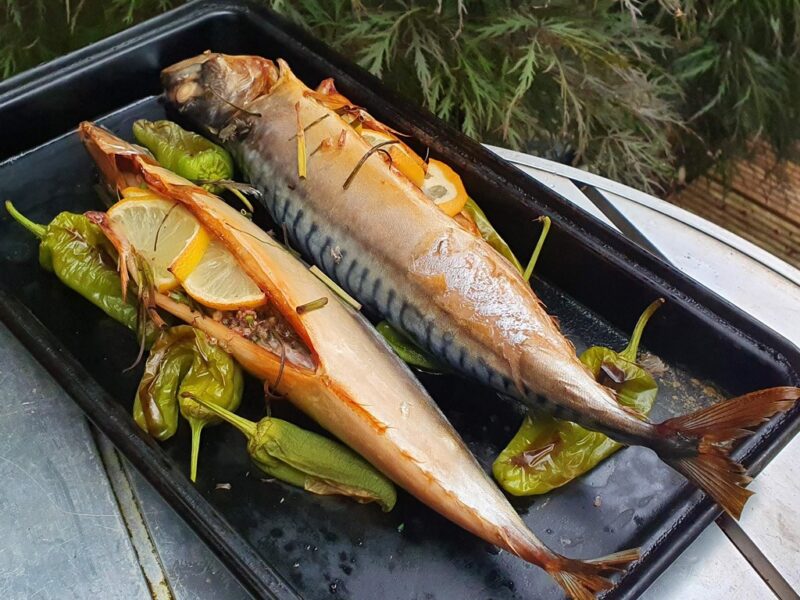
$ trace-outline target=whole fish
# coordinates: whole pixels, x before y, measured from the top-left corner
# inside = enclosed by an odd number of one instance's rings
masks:
[[[599,591],[613,586],[601,573],[620,568],[638,556],[635,549],[585,563],[555,554],[534,536],[485,472],[419,382],[362,316],[343,303],[300,261],[239,212],[205,190],[159,166],[145,151],[90,123],[83,123],[78,131],[107,181],[117,189],[144,184],[157,193],[186,207],[214,237],[222,241],[306,345],[310,353],[309,361],[291,360],[254,343],[222,323],[156,291],[155,302],[162,309],[200,329],[217,340],[247,371],[263,380],[397,483],[436,511],[472,533],[543,568],[577,598],[592,598],[590,591]],[[119,250],[123,271],[131,250],[112,230],[107,233]],[[297,311],[297,307],[327,297],[325,307],[308,312]],[[100,215],[92,213],[93,219],[108,230]]]
[[[750,493],[744,486],[750,481],[741,465],[730,459],[728,442],[746,435],[743,429],[757,425],[775,413],[789,409],[800,396],[799,388],[786,387],[766,389],[661,423],[652,423],[617,403],[614,391],[597,382],[576,356],[574,349],[519,272],[487,243],[464,230],[354,129],[356,113],[362,123],[369,115],[336,93],[332,99],[305,86],[281,59],[275,63],[260,57],[222,55],[208,52],[165,69],[161,75],[168,101],[197,126],[226,146],[250,182],[263,192],[263,201],[279,227],[284,227],[297,247],[358,300],[413,337],[417,343],[451,367],[537,409],[543,409],[627,444],[646,446],[712,496],[728,512],[738,518]],[[369,126],[387,128],[371,120]]]

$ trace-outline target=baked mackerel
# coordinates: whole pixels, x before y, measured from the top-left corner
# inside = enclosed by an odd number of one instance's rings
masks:
[[[263,192],[263,201],[279,227],[285,228],[294,245],[355,297],[414,338],[416,342],[456,370],[537,409],[543,409],[627,444],[646,446],[712,496],[727,511],[737,518],[750,493],[745,487],[749,480],[741,466],[729,457],[729,442],[750,433],[743,431],[792,406],[800,394],[799,388],[783,387],[763,390],[660,423],[652,423],[617,403],[614,391],[598,383],[577,357],[573,348],[520,273],[487,243],[468,232],[441,211],[410,180],[370,146],[348,122],[346,112],[337,111],[299,80],[284,61],[207,53],[167,68],[162,76],[168,100],[194,124],[229,148],[248,180]],[[302,164],[298,135],[304,136],[308,166]]]

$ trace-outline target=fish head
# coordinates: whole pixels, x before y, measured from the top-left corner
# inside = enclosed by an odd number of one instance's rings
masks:
[[[197,125],[202,125],[210,135],[219,141],[227,141],[247,126],[248,117],[253,115],[247,106],[256,99],[269,91],[278,78],[278,69],[272,61],[261,57],[228,55],[207,51],[202,54],[179,62],[163,70],[161,77],[167,100],[173,106]]]
[[[87,121],[80,123],[78,130],[78,134],[97,166],[104,181],[114,194],[128,187],[141,187],[145,181],[133,163],[135,157],[140,157],[147,162],[155,162],[148,150],[140,146],[129,143],[119,138],[104,128]]]

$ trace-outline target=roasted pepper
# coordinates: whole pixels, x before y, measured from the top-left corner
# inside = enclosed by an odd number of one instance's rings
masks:
[[[197,329],[192,329],[194,334],[193,361],[180,386],[180,412],[190,425],[192,437],[190,469],[190,479],[194,482],[196,478],[201,432],[206,425],[219,423],[220,419],[213,413],[196,402],[193,398],[201,398],[205,401],[222,407],[230,411],[235,411],[240,405],[243,389],[243,376],[240,366],[231,356],[216,344],[212,344],[206,334]]]
[[[18,212],[8,200],[4,205],[12,217],[40,240],[39,260],[42,267],[52,272],[67,286],[87,299],[102,310],[109,316],[132,330],[137,331],[138,311],[133,294],[127,294],[127,300],[123,300],[120,278],[116,268],[116,252],[98,226],[90,222],[84,215],[65,212],[60,213],[46,226],[34,223]]]
[[[224,148],[197,134],[185,130],[175,123],[167,120],[151,121],[141,119],[133,123],[133,134],[138,143],[146,147],[163,167],[189,180],[199,181],[231,180],[234,170],[232,157]],[[205,184],[206,188],[213,193],[219,193],[221,188],[213,184]]]
[[[201,433],[204,425],[220,422],[216,416],[195,402],[191,397],[199,397],[233,411],[237,409],[240,403],[243,389],[243,376],[239,366],[228,353],[210,342],[206,334],[187,325],[180,325],[163,331],[151,349],[133,406],[134,419],[144,431],[161,441],[168,439],[177,431],[179,412],[190,424],[192,435],[190,478],[195,481]]]
[[[192,364],[194,359],[194,344],[195,336],[190,326],[179,326],[163,330],[153,345],[145,365],[145,371],[138,388],[133,407],[133,417],[140,428],[159,441],[163,441],[172,437],[177,430],[179,407],[178,395],[181,383]]]
[[[561,486],[591,469],[623,446],[601,433],[590,431],[574,423],[557,419],[551,416],[529,413],[518,432],[493,463],[493,475],[507,492],[519,496],[542,494]],[[653,377],[635,362],[642,333],[648,320],[664,301],[660,299],[652,303],[640,317],[627,347],[619,353],[605,347],[592,347],[581,354],[580,359],[600,382],[616,391],[618,402],[645,416],[650,411],[657,395],[657,385]]]
[[[382,321],[377,324],[376,328],[396,354],[405,362],[410,365],[432,372],[442,372],[446,370],[438,361],[425,351],[420,348],[408,337],[403,333],[399,331],[386,321]]]
[[[303,429],[281,419],[266,417],[256,424],[198,396],[194,400],[241,431],[248,440],[247,451],[254,463],[267,474],[290,484],[320,495],[344,495],[362,503],[377,502],[385,512],[391,510],[396,502],[396,491],[393,483],[357,454],[342,444],[315,433]]]

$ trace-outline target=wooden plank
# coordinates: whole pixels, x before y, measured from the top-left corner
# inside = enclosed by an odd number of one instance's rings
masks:
[[[75,404],[5,328],[0,324],[0,482],[0,532],[0,598],[23,599],[102,598],[106,600],[147,599],[150,595],[86,421]]]
[[[729,193],[739,194],[745,198],[754,206],[791,221],[795,225],[800,224],[800,201],[796,201],[786,194],[785,185],[775,185],[772,189],[760,191],[757,195],[753,193],[760,185],[755,175],[742,175],[740,181],[735,180],[726,182],[720,178],[710,177],[701,178],[686,190],[696,193],[711,195],[725,195]],[[742,187],[749,178],[752,189]],[[711,190],[711,184],[719,191],[715,192]]]
[[[800,165],[792,162],[779,162],[772,148],[760,139],[751,143],[749,156],[733,163],[724,175],[714,168],[670,197],[670,201],[716,223],[761,246],[795,266],[800,266]]]
[[[738,216],[762,221],[767,224],[781,227],[788,222],[786,216],[778,214],[759,205],[746,196],[734,190],[727,190],[721,183],[708,180],[706,188],[710,193],[706,201],[720,208],[734,210]],[[788,224],[793,226],[796,232],[798,225],[790,220]]]
[[[785,163],[780,165],[766,164],[761,155],[757,154],[750,160],[738,161],[728,173],[722,174],[712,169],[704,176],[749,198],[754,202],[781,214],[794,215],[795,222],[800,222],[800,168],[792,163]],[[705,178],[699,178],[699,184]]]

